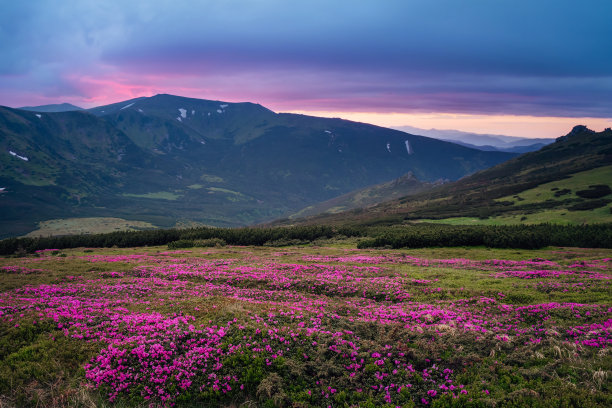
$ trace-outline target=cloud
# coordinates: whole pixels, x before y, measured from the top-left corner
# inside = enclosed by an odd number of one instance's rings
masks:
[[[0,104],[16,105],[66,101],[88,105],[118,101],[128,97],[145,96],[158,91],[189,96],[231,100],[253,100],[279,110],[302,109],[407,112],[458,112],[474,114],[524,114],[548,116],[610,116],[608,107],[612,94],[612,26],[607,22],[612,6],[608,1],[591,1],[578,7],[571,1],[429,1],[424,0],[371,2],[339,1],[201,1],[197,2],[151,1],[98,1],[60,2],[51,1],[5,2],[0,7]]]

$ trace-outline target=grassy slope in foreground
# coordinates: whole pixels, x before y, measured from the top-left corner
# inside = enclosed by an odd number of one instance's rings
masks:
[[[0,295],[4,303],[0,320],[0,399],[8,406],[136,406],[177,404],[181,406],[258,406],[467,407],[609,407],[612,402],[609,374],[612,369],[609,284],[612,273],[609,250],[554,248],[536,251],[438,248],[434,249],[357,251],[351,248],[311,246],[282,248],[231,247],[167,251],[166,247],[48,251],[29,258],[0,258]]]

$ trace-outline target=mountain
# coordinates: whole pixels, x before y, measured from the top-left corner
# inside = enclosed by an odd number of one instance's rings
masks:
[[[296,220],[279,220],[277,224],[346,223],[370,224],[375,223],[400,224],[410,220],[433,219],[447,220],[447,222],[480,222],[486,219],[493,223],[546,222],[612,222],[612,211],[608,206],[612,201],[612,130],[607,129],[602,132],[595,132],[583,126],[576,126],[569,134],[535,152],[527,153],[488,169],[480,171],[468,177],[415,194],[385,202],[371,207],[357,209],[335,214],[323,214]]]
[[[366,207],[396,198],[402,197],[424,191],[430,189],[447,181],[441,180],[432,183],[420,181],[410,172],[392,181],[371,186],[351,192],[329,200],[309,206],[290,216],[289,219],[295,219],[324,213],[333,214],[353,209]]]
[[[400,130],[447,141],[482,150],[489,151],[501,151],[517,153],[524,153],[538,150],[542,147],[553,142],[554,138],[525,138],[512,136],[489,134],[480,134],[453,130],[423,129],[410,126],[401,126],[396,129]]]
[[[26,233],[34,229],[37,222],[66,217],[116,217],[147,222],[166,228],[185,221],[222,226],[249,225],[296,212],[303,208],[364,187],[392,180],[408,172],[424,182],[446,179],[453,180],[510,159],[514,154],[481,151],[446,142],[362,123],[292,114],[278,114],[258,104],[203,100],[169,95],[155,95],[82,111],[54,113],[40,113],[0,107],[0,201],[0,230],[4,237]]]
[[[64,103],[60,104],[53,104],[37,106],[29,106],[18,108],[24,110],[38,112],[43,112],[50,113],[55,112],[59,112],[78,111],[84,109],[68,103]]]
[[[446,140],[447,141],[458,144],[463,146],[485,151],[498,151],[514,153],[524,153],[529,152],[536,151],[540,149],[550,143],[535,143],[527,145],[520,145],[509,147],[499,147],[488,145],[476,145],[464,142],[457,140]],[[446,139],[439,139],[444,140]]]

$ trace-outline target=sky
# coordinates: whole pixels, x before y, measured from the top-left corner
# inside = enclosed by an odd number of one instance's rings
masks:
[[[292,112],[344,118],[386,126],[409,126],[533,137],[556,137],[568,132],[577,123],[599,130],[612,125],[612,1],[606,0],[397,0],[206,0],[194,1],[166,0],[30,0],[26,1],[0,1],[0,105],[15,107],[67,102],[87,108],[160,93],[233,102],[247,101],[259,103],[277,112]]]

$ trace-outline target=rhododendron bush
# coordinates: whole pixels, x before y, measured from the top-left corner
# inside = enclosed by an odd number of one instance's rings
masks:
[[[6,404],[54,406],[119,403],[130,406],[430,406],[609,406],[612,362],[612,307],[610,287],[612,261],[606,251],[585,249],[525,251],[464,250],[461,258],[443,250],[360,250],[312,247],[274,248],[231,247],[170,251],[161,248],[42,251],[30,257],[1,259],[0,317],[2,326],[0,390]]]

